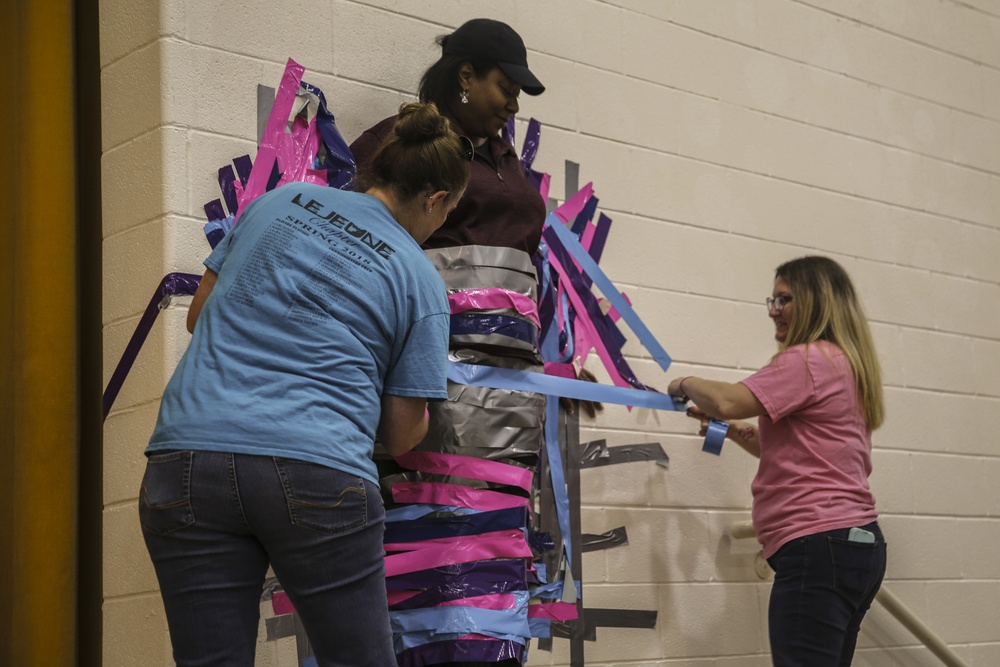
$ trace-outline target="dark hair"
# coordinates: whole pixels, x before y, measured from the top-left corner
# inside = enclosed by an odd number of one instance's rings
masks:
[[[469,179],[469,160],[463,157],[463,146],[459,137],[450,127],[449,121],[441,114],[433,103],[414,102],[402,105],[393,129],[373,157],[366,178],[370,185],[391,189],[400,200],[407,200],[430,191],[445,190],[451,196],[463,193]]]
[[[472,67],[477,78],[482,79],[498,66],[494,61],[484,58],[478,58],[461,55],[442,55],[439,60],[429,67],[422,76],[419,86],[419,99],[423,102],[431,102],[435,104],[445,113],[451,113],[451,106],[457,102],[459,98],[460,89],[458,73],[464,63],[469,63]],[[437,44],[443,46],[443,42],[450,35],[441,35],[436,40]]]
[[[780,349],[825,340],[838,346],[849,360],[854,372],[859,402],[869,428],[874,430],[882,424],[885,412],[883,397],[880,366],[870,329],[851,279],[842,266],[833,259],[822,256],[806,256],[789,261],[776,268],[776,277],[787,281],[793,299],[794,307],[788,333]]]

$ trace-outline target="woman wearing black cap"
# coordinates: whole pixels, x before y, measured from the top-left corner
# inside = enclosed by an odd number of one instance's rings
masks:
[[[545,89],[528,67],[524,42],[509,25],[490,19],[473,19],[437,40],[443,54],[424,74],[419,84],[420,101],[433,102],[458,133],[470,139],[474,148],[469,183],[464,196],[445,223],[421,245],[432,255],[450,293],[479,288],[504,288],[535,298],[534,268],[530,259],[538,249],[546,213],[545,201],[527,180],[514,148],[500,133],[519,109],[518,94],[540,95]],[[538,460],[545,404],[539,397],[520,399],[517,392],[501,392],[449,383],[448,402],[430,404],[430,432],[416,450],[485,458],[532,469]],[[520,666],[526,657],[527,610],[520,611],[521,617],[508,619],[525,625],[514,638],[442,639],[398,653],[398,664],[432,664],[443,667],[490,665],[496,667]],[[462,335],[452,331],[450,351],[464,360],[474,355],[476,363],[542,370],[536,343],[490,333]],[[498,575],[490,564],[462,563],[468,573],[441,571],[434,588],[455,595],[476,589],[466,582],[486,571],[496,591],[526,592],[528,572],[524,559],[509,559]],[[361,187],[367,187],[366,167],[377,147],[392,128],[396,117],[389,117],[365,132],[350,146],[359,167]],[[396,479],[411,479],[412,473],[399,474],[387,461],[379,465],[384,489]],[[508,319],[523,328],[529,325],[516,311]],[[470,622],[459,635],[477,635],[477,626]],[[448,261],[464,265],[463,270],[449,271]],[[523,491],[490,484],[493,490]],[[462,312],[476,320],[479,312]],[[453,314],[452,322],[469,320]]]
[[[537,250],[546,213],[545,203],[535,188],[525,179],[521,164],[512,146],[500,136],[500,131],[517,111],[519,94],[540,95],[545,88],[528,68],[525,45],[519,35],[507,24],[489,19],[472,19],[450,34],[437,38],[443,54],[423,75],[419,89],[420,101],[434,102],[443,115],[449,118],[456,132],[471,139],[475,147],[470,183],[463,199],[444,225],[423,244],[424,249],[471,245],[517,248],[531,255]],[[350,147],[357,161],[363,187],[365,181],[364,171],[376,149],[391,130],[395,120],[395,115],[382,121],[360,135]]]

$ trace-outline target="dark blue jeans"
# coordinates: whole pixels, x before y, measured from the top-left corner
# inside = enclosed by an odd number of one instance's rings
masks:
[[[328,467],[289,459],[198,451],[179,451],[150,456],[140,491],[139,512],[143,533],[161,588],[175,660],[179,667],[212,666],[253,667],[255,654],[261,595],[268,562],[297,610],[320,666],[383,666],[395,664],[385,591],[383,537],[384,510],[377,486],[363,479]]]
[[[851,664],[861,623],[881,584],[886,568],[886,544],[877,523],[860,527],[874,534],[876,541],[869,543],[848,540],[850,529],[838,529],[795,539],[782,546],[768,561],[775,572],[769,607],[769,631],[773,665],[777,667],[846,667]]]

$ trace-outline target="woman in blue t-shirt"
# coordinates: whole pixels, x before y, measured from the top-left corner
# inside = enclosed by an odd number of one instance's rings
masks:
[[[472,147],[452,131],[433,104],[404,104],[395,128],[373,158],[371,187],[363,194],[295,182],[259,197],[244,210],[236,226],[211,254],[187,318],[193,339],[165,390],[157,422],[146,452],[148,460],[139,499],[140,521],[162,594],[177,665],[254,664],[262,585],[270,564],[303,623],[318,665],[395,665],[384,580],[383,509],[372,455],[376,437],[393,456],[409,450],[426,435],[426,401],[445,399],[449,309],[443,283],[418,245],[443,224],[467,187]]]

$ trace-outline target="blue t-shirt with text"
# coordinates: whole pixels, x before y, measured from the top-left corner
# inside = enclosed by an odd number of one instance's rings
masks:
[[[322,464],[378,481],[372,454],[383,394],[434,399],[445,399],[449,311],[444,284],[417,243],[400,227],[383,204],[371,196],[303,183],[291,183],[259,197],[245,210],[237,226],[218,245],[204,264],[219,277],[201,312],[189,347],[164,391],[157,423],[146,453],[172,449],[209,450],[285,457]]]

